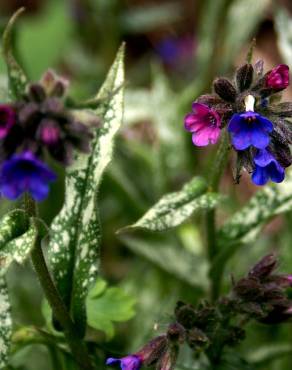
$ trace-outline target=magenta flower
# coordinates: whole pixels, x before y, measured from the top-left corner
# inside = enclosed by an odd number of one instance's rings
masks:
[[[13,109],[9,105],[3,104],[4,105],[0,105],[0,139],[2,139],[7,136],[8,133],[11,127],[14,125],[15,121],[15,114]]]
[[[287,88],[289,84],[289,68],[288,66],[284,64],[280,64],[274,68],[269,72],[266,75],[266,86],[273,89],[280,90]]]
[[[199,146],[205,146],[209,144],[215,144],[218,140],[220,135],[220,131],[221,119],[218,113],[213,109],[204,104],[194,102],[192,106],[192,113],[187,114],[184,121],[185,127],[186,130],[192,133],[192,140],[194,145]]]

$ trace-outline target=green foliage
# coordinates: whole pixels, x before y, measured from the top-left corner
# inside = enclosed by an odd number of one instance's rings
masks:
[[[176,3],[167,3],[163,4],[157,4],[149,6],[138,6],[131,10],[123,14],[121,18],[122,27],[131,32],[148,32],[158,27],[168,24],[173,21],[178,21],[181,17],[182,10],[180,4]]]
[[[124,230],[141,228],[153,231],[164,231],[168,229],[173,228],[181,224],[185,221],[196,211],[202,209],[210,209],[215,207],[221,197],[217,194],[213,193],[206,193],[207,187],[207,183],[203,178],[195,177],[190,182],[186,183],[180,191],[164,195],[151,209],[147,211],[145,215],[134,224],[125,228]]]
[[[45,70],[49,68],[53,68],[60,59],[68,43],[70,34],[72,31],[72,22],[70,19],[68,12],[68,5],[63,1],[58,1],[54,0],[48,2],[43,15],[37,18],[25,19],[19,26],[19,33],[17,39],[17,44],[22,60],[24,66],[30,79],[35,80],[39,79]]]
[[[49,251],[49,259],[59,291],[67,306],[72,312],[74,319],[80,326],[81,333],[85,328],[85,298],[90,284],[95,280],[98,270],[98,266],[100,242],[100,228],[96,195],[104,171],[112,157],[113,147],[113,140],[122,122],[123,111],[124,55],[124,46],[122,46],[110,71],[105,82],[97,96],[104,103],[94,112],[102,121],[102,128],[96,131],[95,138],[92,143],[92,149],[90,155],[78,154],[73,165],[67,172],[66,180],[65,201],[61,212],[54,220],[51,226],[51,239]],[[116,90],[115,94],[109,95]]]
[[[249,362],[254,364],[255,366],[260,367],[258,366],[263,366],[276,359],[281,358],[286,355],[291,355],[292,351],[292,347],[290,343],[275,343],[272,345],[267,345],[261,346],[253,350],[250,350],[247,356]]]
[[[17,99],[21,98],[25,89],[27,82],[27,78],[23,70],[16,60],[13,55],[12,48],[12,33],[15,23],[20,15],[24,10],[24,8],[20,8],[12,17],[8,23],[4,31],[3,36],[3,53],[4,57],[7,67],[8,71],[9,85],[10,94],[11,94],[13,98],[17,98]]]
[[[241,45],[246,42],[249,38],[255,34],[255,30],[258,26],[259,22],[263,17],[271,2],[270,0],[258,0],[255,2],[252,0],[247,0],[243,1],[237,0],[233,2],[228,11],[227,18],[225,26],[225,33],[224,37],[226,50],[225,55],[221,62],[222,64],[222,69],[226,71],[230,64],[230,63],[238,54],[240,50]],[[241,27],[237,27],[238,19],[245,19]],[[249,14],[248,18],[245,14]],[[252,13],[250,10],[252,6]]]
[[[14,261],[21,263],[27,258],[33,246],[37,234],[36,225],[36,219],[30,222],[24,211],[20,210],[14,210],[3,217],[0,222],[0,323],[0,369],[6,364],[10,343],[10,339],[12,331],[12,322],[10,314],[10,305],[4,275],[12,262]]]
[[[130,249],[135,253],[151,262],[179,280],[189,284],[199,290],[206,286],[207,282],[207,262],[199,255],[193,254],[183,248],[182,246],[178,245],[176,241],[170,238],[160,239],[153,239],[146,241],[141,238],[124,236],[121,239],[129,249]]]
[[[10,306],[7,287],[4,277],[0,277],[0,324],[1,322],[0,329],[0,369],[4,368],[7,364],[11,338],[12,330],[12,322],[10,310]]]
[[[220,252],[215,259],[212,267],[211,274],[215,276],[222,271],[222,267],[231,256],[237,251],[240,246],[244,246],[248,243],[253,243],[263,226],[274,217],[282,213],[290,211],[292,208],[292,175],[291,171],[288,171],[284,182],[277,185],[272,184],[265,187],[257,192],[246,205],[228,220],[219,231],[217,236],[220,248]]]
[[[291,63],[292,57],[292,18],[288,11],[285,9],[280,7],[276,9],[275,10],[276,14],[275,21],[276,30],[278,34],[278,44],[280,51],[283,56],[283,57],[287,64]]]
[[[31,223],[23,210],[14,210],[4,216],[0,222],[0,260],[1,272],[2,276],[6,272],[12,261],[22,263],[27,257],[34,244],[37,232],[36,225],[37,220],[32,220]]]
[[[124,292],[121,288],[115,287],[108,287],[105,281],[101,279],[97,279],[96,283],[89,292],[86,302],[88,322],[89,325],[95,329],[103,331],[106,335],[107,340],[111,340],[114,335],[114,322],[122,322],[130,319],[135,315],[134,307],[136,300],[131,296]]]

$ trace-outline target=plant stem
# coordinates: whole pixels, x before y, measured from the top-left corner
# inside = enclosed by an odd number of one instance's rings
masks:
[[[227,160],[228,152],[228,133],[224,129],[220,144],[214,160],[210,175],[209,182],[209,191],[216,192],[218,191],[220,180],[224,172]],[[216,209],[212,209],[207,211],[206,210],[205,219],[206,243],[207,247],[208,257],[210,265],[217,254],[216,227]],[[211,281],[211,296],[212,300],[216,300],[218,297],[220,287],[215,281]]]
[[[94,368],[91,363],[87,349],[85,344],[79,336],[74,324],[66,308],[52,279],[45,260],[41,245],[42,236],[37,232],[35,243],[31,253],[31,257],[34,268],[38,276],[41,285],[44,291],[46,297],[52,309],[54,314],[63,328],[65,336],[72,353],[72,355],[76,361],[80,369],[85,370],[93,370]],[[33,199],[27,194],[24,195],[24,209],[30,217],[37,217],[37,208]]]

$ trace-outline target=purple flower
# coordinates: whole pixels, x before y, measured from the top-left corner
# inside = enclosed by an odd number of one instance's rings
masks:
[[[120,364],[121,370],[138,370],[141,368],[142,364],[142,360],[139,356],[135,355],[129,355],[120,359],[114,358],[108,358],[106,362],[106,365]]]
[[[215,144],[218,140],[220,135],[220,131],[221,119],[218,113],[213,109],[204,104],[194,102],[192,106],[192,113],[187,114],[184,121],[185,127],[186,130],[192,133],[192,140],[194,145],[199,146],[205,146],[209,144]]]
[[[265,78],[266,86],[269,88],[271,88],[279,90],[285,89],[289,84],[289,68],[288,66],[284,64],[280,64],[267,73]]]
[[[14,125],[15,121],[15,115],[14,111],[11,107],[11,106],[3,104],[4,105],[0,105],[0,139],[2,139],[7,136],[8,133],[11,127]]]
[[[253,146],[259,149],[264,149],[269,145],[270,139],[269,133],[273,132],[273,124],[267,119],[259,114],[252,111],[248,111],[240,114],[233,114],[228,126],[228,131],[231,133],[233,146],[238,150],[244,150],[251,146]]]
[[[10,159],[5,161],[2,167],[0,177],[0,185],[2,194],[9,199],[14,200],[18,198],[23,192],[29,192],[36,201],[41,201],[47,197],[49,190],[49,183],[56,179],[56,175],[41,161],[32,153],[28,151],[18,154],[13,155]]]
[[[259,185],[264,185],[270,180],[274,182],[279,183],[283,181],[285,176],[285,172],[283,167],[279,164],[272,154],[267,150],[260,150],[254,158],[255,167],[254,171],[252,175],[252,180],[254,184]]]

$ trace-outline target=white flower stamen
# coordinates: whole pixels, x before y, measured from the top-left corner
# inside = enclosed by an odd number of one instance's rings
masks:
[[[246,111],[250,111],[254,112],[254,108],[255,100],[254,96],[250,95],[247,95],[244,100],[245,106]]]

